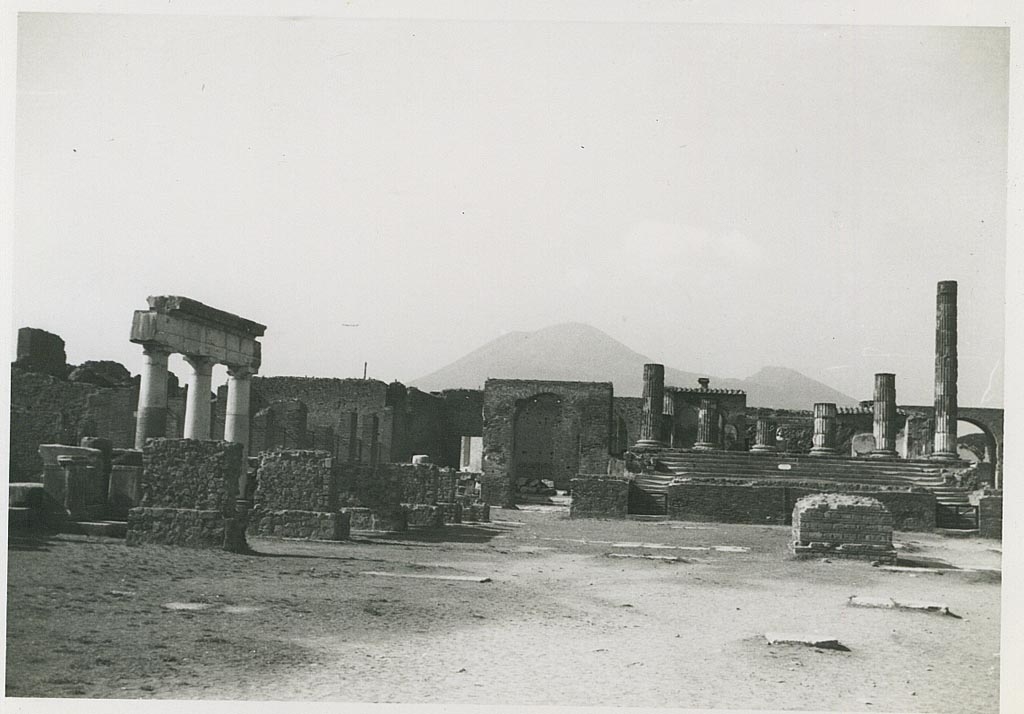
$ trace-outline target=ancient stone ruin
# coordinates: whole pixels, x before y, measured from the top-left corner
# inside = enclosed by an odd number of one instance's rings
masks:
[[[795,504],[792,519],[794,554],[801,557],[814,556],[824,556],[842,558],[866,558],[888,564],[896,564],[896,551],[893,545],[893,517],[882,503],[873,498],[838,494],[816,494],[802,498]]]
[[[851,408],[823,402],[798,411],[749,406],[744,391],[716,387],[705,377],[693,385],[666,385],[663,364],[644,364],[642,397],[616,397],[612,383],[491,378],[480,388],[432,392],[367,378],[260,377],[263,325],[181,296],[150,296],[147,309],[135,312],[130,339],[146,354],[142,375],[133,377],[117,363],[97,362],[67,365],[63,339],[40,330],[22,328],[12,375],[11,457],[13,522],[49,523],[58,528],[129,532],[130,542],[171,542],[242,549],[245,534],[335,540],[361,529],[394,530],[487,519],[490,506],[514,507],[517,503],[569,504],[573,517],[659,516],[677,519],[789,525],[799,499],[821,493],[873,498],[885,506],[896,529],[962,528],[998,534],[1001,524],[1002,410],[965,407],[956,402],[956,282],[942,281],[936,291],[935,405],[900,405],[894,373],[874,374],[873,399]],[[977,463],[958,459],[957,419],[981,428]],[[183,387],[166,367],[172,353],[183,354],[192,371]],[[228,382],[213,389],[211,373],[215,363],[228,366]],[[217,482],[200,495],[196,488],[204,478]]]

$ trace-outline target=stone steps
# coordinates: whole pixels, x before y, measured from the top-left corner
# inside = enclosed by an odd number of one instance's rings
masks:
[[[861,457],[829,456],[812,456],[803,454],[762,453],[734,451],[699,451],[676,449],[665,449],[652,454],[663,471],[658,474],[645,474],[638,476],[635,483],[640,489],[659,496],[665,493],[669,482],[663,476],[715,479],[733,478],[738,479],[785,481],[819,481],[884,486],[915,486],[927,488],[935,494],[938,503],[950,506],[964,506],[968,504],[967,490],[946,485],[945,474],[952,464],[919,459],[911,460],[874,459]],[[789,466],[780,470],[779,465]]]

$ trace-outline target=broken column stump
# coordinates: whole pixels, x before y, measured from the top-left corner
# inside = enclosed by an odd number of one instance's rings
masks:
[[[793,529],[793,552],[798,557],[836,557],[869,559],[888,564],[896,564],[896,552],[892,541],[893,517],[881,502],[873,498],[840,494],[816,494],[799,499],[795,505],[792,517]]]

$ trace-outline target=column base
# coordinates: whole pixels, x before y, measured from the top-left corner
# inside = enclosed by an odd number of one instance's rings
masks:
[[[692,448],[699,451],[715,451],[720,449],[716,444],[708,442],[696,442]]]
[[[898,455],[895,450],[872,450],[868,455],[869,458],[876,459],[896,459]]]
[[[667,445],[663,442],[655,440],[647,439],[641,439],[634,444],[634,448],[665,448]]]
[[[831,447],[812,447],[808,455],[815,456],[833,456],[838,454],[838,449]]]
[[[762,445],[753,445],[749,450],[750,452],[755,453],[778,453],[778,449],[776,446]]]
[[[927,457],[932,460],[945,461],[952,461],[959,460],[959,455],[955,453],[951,452],[934,452]]]

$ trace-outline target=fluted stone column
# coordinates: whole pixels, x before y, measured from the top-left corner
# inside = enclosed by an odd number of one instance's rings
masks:
[[[957,350],[957,281],[942,281],[937,285],[935,370],[935,399],[934,404],[935,422],[933,458],[951,460],[958,458],[957,447],[957,419],[958,415],[957,394],[958,361]]]
[[[810,454],[815,456],[832,455],[837,454],[836,441],[837,408],[835,403],[814,403],[814,423],[813,444]]]
[[[642,419],[637,446],[655,447],[665,445],[661,440],[662,414],[664,407],[664,366],[660,364],[645,364],[643,379],[643,398]]]
[[[138,403],[135,440],[135,449],[142,449],[146,438],[166,437],[167,409],[167,394],[168,372],[167,368],[169,352],[155,346],[145,346],[144,351],[144,363],[141,374],[139,399]]]
[[[718,425],[717,400],[710,398],[702,398],[699,403],[697,433],[697,439],[693,449],[704,450],[713,450],[718,448],[719,444],[718,433]]]
[[[225,441],[240,443],[244,446],[244,454],[248,454],[249,446],[251,377],[252,373],[248,369],[242,368],[228,367],[227,395],[225,413]]]
[[[756,422],[755,443],[751,450],[752,452],[765,453],[772,453],[777,451],[776,439],[777,427],[776,423],[772,420],[765,418],[758,418]]]
[[[187,439],[210,440],[211,406],[210,401],[212,368],[215,361],[207,357],[195,356],[185,356],[185,360],[192,368],[188,388],[183,436]]]
[[[875,448],[869,456],[877,458],[896,458],[896,422],[897,418],[896,401],[895,375],[890,373],[879,373],[875,375],[873,411],[873,431],[875,442]]]

